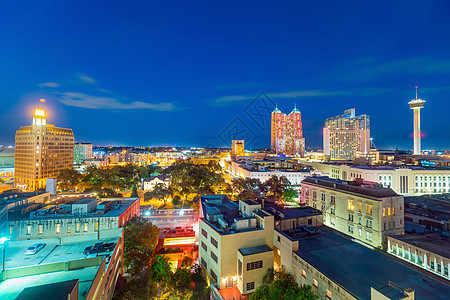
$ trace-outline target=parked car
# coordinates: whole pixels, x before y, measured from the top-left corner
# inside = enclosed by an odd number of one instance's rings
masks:
[[[115,249],[115,243],[109,243],[99,242],[95,244],[93,245],[95,246],[90,246],[85,248],[83,253],[87,255],[96,254],[94,253],[109,252]]]
[[[40,244],[35,244],[30,246],[30,247],[25,250],[25,254],[28,255],[36,254],[37,253],[45,247],[47,245],[44,243],[38,243]]]

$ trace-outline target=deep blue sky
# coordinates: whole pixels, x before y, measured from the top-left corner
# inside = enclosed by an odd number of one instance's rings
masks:
[[[412,148],[412,113],[407,103],[414,95],[414,86],[419,85],[419,95],[427,101],[422,112],[423,148],[450,149],[450,119],[449,115],[450,77],[450,1],[223,1],[42,1],[11,1],[3,5],[0,17],[0,144],[13,144],[15,131],[22,125],[30,125],[32,108],[45,98],[50,123],[73,129],[77,141],[105,145],[153,146],[158,145],[187,146],[222,146],[234,137],[245,137],[251,146],[270,147],[267,108],[276,102],[283,111],[289,113],[296,102],[302,116],[307,147],[322,147],[321,131],[324,119],[340,114],[347,108],[356,107],[357,114],[370,114],[373,140],[379,148]],[[262,91],[266,92],[256,101],[252,101]],[[264,115],[255,115],[255,109]]]

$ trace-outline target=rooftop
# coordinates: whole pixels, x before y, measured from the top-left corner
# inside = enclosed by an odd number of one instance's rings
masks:
[[[79,218],[80,216],[85,217],[118,217],[135,202],[140,200],[137,198],[111,198],[97,203],[97,208],[91,212],[78,214],[76,213],[72,213],[71,206],[73,204],[84,204],[96,199],[84,199],[80,201],[71,203],[67,203],[59,205],[48,205],[44,207],[42,204],[31,204],[18,206],[9,210],[8,218],[15,221],[33,219],[48,219]],[[101,205],[109,202],[110,202],[110,205]]]
[[[122,229],[113,229],[110,233],[114,233],[112,237],[98,240],[96,239],[90,239],[82,241],[76,241],[76,237],[65,243],[59,244],[58,239],[18,241],[10,241],[5,251],[6,261],[5,268],[12,274],[21,274],[22,268],[36,266],[43,272],[37,274],[28,276],[24,275],[6,279],[0,283],[0,299],[16,299],[21,292],[27,288],[59,283],[58,291],[66,286],[62,283],[69,280],[79,279],[79,299],[85,299],[86,296],[101,265],[106,253],[101,253],[95,258],[87,258],[83,252],[86,247],[91,246],[98,242],[112,242],[117,243],[122,234],[121,233]],[[25,251],[30,245],[46,242],[46,246],[35,255],[25,255]],[[61,262],[69,263],[67,262],[74,262],[78,267],[65,270]],[[33,294],[37,295],[42,292],[43,288],[34,289]],[[35,298],[22,298],[25,299],[44,299],[36,296]],[[51,297],[57,297],[52,292]],[[104,263],[109,264],[108,258]],[[52,273],[45,270],[54,270]],[[51,294],[46,289],[47,295]],[[26,295],[31,292],[25,291]]]
[[[308,206],[309,207],[284,208],[275,204],[271,202],[264,202],[264,210],[269,213],[273,215],[275,220],[294,219],[322,214],[322,212],[318,210]]]
[[[436,232],[430,233],[416,234],[412,234],[396,235],[391,237],[398,240],[420,248],[442,256],[450,259],[450,239]]]
[[[405,212],[408,213],[427,217],[439,220],[446,221],[450,219],[450,194],[444,194],[440,195],[433,195],[413,196],[404,198],[405,206]]]
[[[269,252],[273,251],[274,250],[267,245],[265,244],[263,245],[251,247],[238,249],[240,250],[238,251],[244,256],[256,254],[260,253]]]
[[[31,300],[35,299],[37,300],[46,298],[49,294],[53,300],[67,300],[68,296],[73,290],[79,279],[73,279],[71,280],[41,285],[28,287],[23,290],[15,300]]]
[[[327,177],[309,177],[305,179],[302,182],[330,188],[335,190],[368,196],[374,198],[394,197],[399,195],[392,190],[393,189],[383,187],[376,183],[357,182],[353,181],[354,182],[340,180]]]
[[[384,287],[390,280],[403,288],[410,288],[415,291],[415,295],[416,299],[447,299],[450,294],[450,286],[442,282],[383,253],[368,248],[324,227],[318,229],[320,234],[314,237],[302,238],[299,239],[299,251],[295,253],[322,273],[337,283],[355,297],[359,299],[371,299],[371,287],[378,290]]]

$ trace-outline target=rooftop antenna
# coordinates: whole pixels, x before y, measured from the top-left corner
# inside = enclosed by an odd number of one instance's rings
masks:
[[[416,101],[418,98],[418,86],[415,86],[416,92]]]

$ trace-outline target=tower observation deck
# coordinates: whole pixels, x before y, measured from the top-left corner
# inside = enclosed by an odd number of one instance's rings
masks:
[[[416,85],[416,98],[412,100],[408,103],[410,107],[410,109],[413,109],[414,119],[414,124],[413,122],[414,130],[414,154],[416,155],[421,154],[421,140],[420,119],[420,109],[424,107],[425,100],[421,99],[417,97],[417,91],[418,87]]]

